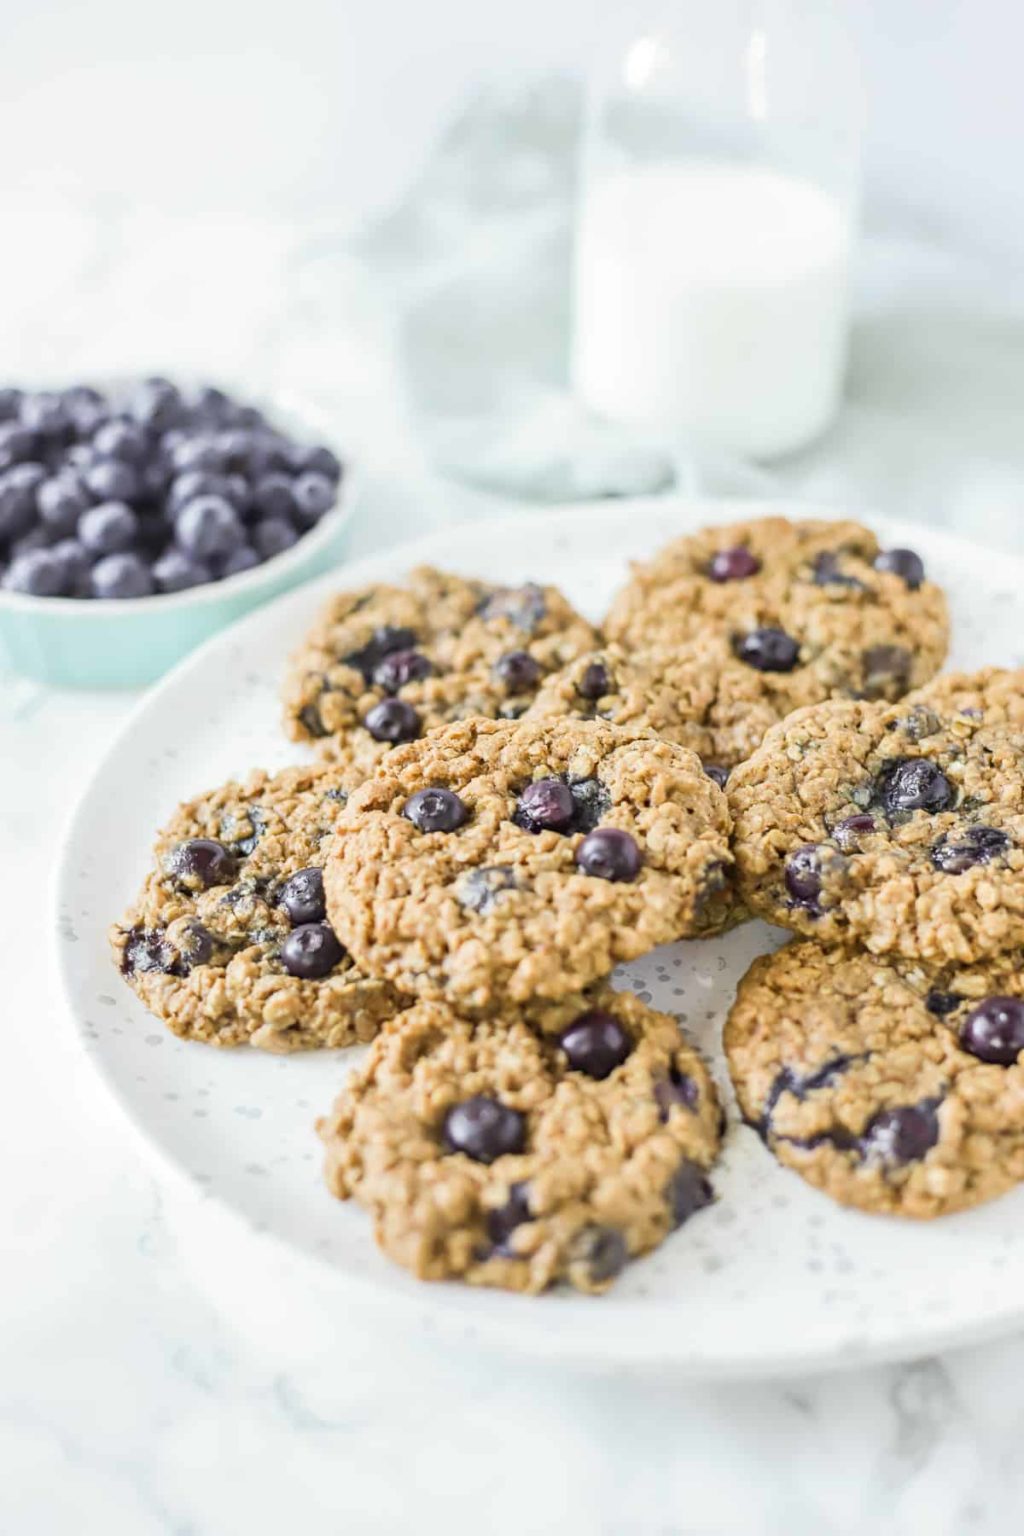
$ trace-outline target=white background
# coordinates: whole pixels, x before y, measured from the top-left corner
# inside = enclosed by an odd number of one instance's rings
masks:
[[[52,193],[106,197],[112,207],[138,202],[176,211],[239,210],[355,222],[393,198],[421,162],[425,147],[465,92],[519,70],[578,69],[589,52],[598,19],[622,8],[624,0],[334,0],[178,0],[172,5],[139,4],[137,0],[4,0],[0,57],[0,184],[40,198]],[[1008,253],[1024,251],[1024,217],[1018,184],[1024,113],[1019,64],[1024,46],[1024,9],[1014,0],[851,0],[849,8],[862,51],[872,114],[868,154],[869,215],[890,221],[909,209],[936,229]]]

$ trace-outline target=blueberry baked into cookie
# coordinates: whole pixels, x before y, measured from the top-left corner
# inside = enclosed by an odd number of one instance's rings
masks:
[[[725,1050],[741,1110],[779,1161],[840,1202],[872,1211],[925,1219],[972,1206],[1002,1194],[1024,1178],[1024,954],[1001,957],[989,966],[928,968],[912,962],[830,952],[811,942],[797,942],[756,961],[741,984],[725,1028]]]
[[[503,722],[475,719],[450,725],[395,751],[351,797],[341,815],[325,872],[328,912],[337,933],[367,973],[385,977],[402,990],[476,1012],[554,999],[577,991],[660,943],[716,926],[728,901],[729,821],[724,794],[687,749],[597,721]]]
[[[154,868],[126,917],[110,931],[114,957],[124,978],[148,1008],[180,1036],[222,1046],[250,1044],[275,1052],[367,1042],[403,1002],[386,982],[370,979],[358,970],[326,921],[322,863],[335,821],[345,799],[344,778],[336,767],[290,768],[273,776],[257,770],[242,783],[232,782],[181,806],[156,842]]]
[[[821,941],[928,960],[968,962],[1024,946],[1024,731],[959,709],[952,712],[909,700],[900,705],[834,702],[802,710],[772,729],[757,752],[733,773],[728,786],[740,896],[752,912]]]
[[[881,550],[873,533],[853,521],[797,521],[771,517],[706,530],[674,540],[645,564],[634,565],[632,578],[614,601],[603,628],[608,639],[643,651],[718,637],[726,641],[737,658],[760,681],[777,719],[801,706],[832,697],[896,699],[927,682],[941,665],[949,642],[945,595],[926,577],[922,561],[912,550]]]
[[[704,1064],[671,1017],[653,1011],[633,995],[600,987],[581,997],[549,1032],[543,1013],[531,1025],[513,1014],[486,1021],[468,1021],[443,1003],[419,1003],[390,1023],[374,1044],[367,1060],[351,1075],[332,1113],[321,1124],[328,1188],[341,1199],[353,1197],[374,1215],[377,1238],[385,1253],[423,1280],[449,1279],[536,1293],[561,1280],[589,1293],[605,1290],[631,1259],[653,1248],[714,1198],[708,1176],[719,1149],[723,1122],[716,1091]]]
[[[293,740],[320,742],[321,754],[367,768],[379,761],[395,745],[416,739],[433,727],[473,715],[514,719],[523,713],[543,678],[595,644],[594,631],[554,587],[531,584],[505,588],[423,567],[413,570],[403,587],[382,585],[333,597],[293,659],[285,685],[285,727]]]

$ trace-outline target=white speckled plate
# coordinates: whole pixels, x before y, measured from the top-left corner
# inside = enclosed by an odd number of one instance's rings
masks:
[[[1024,1189],[976,1211],[923,1226],[846,1212],[776,1165],[753,1132],[732,1121],[716,1183],[720,1199],[598,1300],[560,1293],[533,1300],[466,1287],[419,1284],[381,1257],[363,1211],[330,1199],[321,1184],[313,1118],[329,1105],[354,1056],[326,1053],[279,1059],[255,1051],[221,1052],[176,1040],[143,1011],[110,966],[104,934],[143,878],[153,832],[180,799],[255,765],[280,766],[297,754],[279,732],[277,694],[284,659],[338,575],[272,603],[205,645],[144,699],[84,795],[69,834],[59,891],[62,967],[75,1027],[89,1058],[151,1150],[250,1230],[247,1279],[262,1260],[297,1282],[300,1256],[328,1304],[324,1326],[342,1326],[352,1304],[367,1298],[473,1344],[489,1341],[534,1353],[596,1363],[677,1368],[696,1376],[762,1374],[904,1355],[997,1331],[1024,1322]],[[590,617],[599,617],[631,556],[645,556],[675,532],[777,508],[699,504],[659,499],[544,512],[452,529],[345,569],[346,585],[400,577],[422,560],[495,580],[554,580]],[[1024,564],[922,528],[878,524],[886,542],[914,545],[952,595],[955,665],[1022,664],[1019,617]],[[717,1046],[721,1022],[742,971],[780,936],[757,923],[715,941],[672,945],[625,969],[620,978],[685,1020],[725,1076]]]

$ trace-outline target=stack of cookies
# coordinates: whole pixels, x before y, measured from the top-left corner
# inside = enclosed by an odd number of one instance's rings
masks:
[[[385,1252],[418,1274],[537,1292],[560,1280],[594,1292],[708,1204],[725,1122],[711,1075],[676,1021],[608,981],[613,969],[663,943],[715,933],[753,913],[815,936],[752,968],[728,1023],[728,1048],[740,1104],[777,1156],[841,1199],[913,1212],[965,1203],[949,1192],[950,1166],[976,1199],[1019,1175],[983,1167],[978,1128],[998,1121],[1012,1140],[1012,1086],[976,1088],[956,1007],[1012,987],[1006,954],[1024,941],[1024,822],[1013,824],[1024,742],[1013,759],[1015,684],[1003,675],[918,693],[942,663],[948,638],[944,599],[910,551],[886,551],[859,525],[771,518],[682,538],[635,572],[597,633],[551,586],[500,587],[431,570],[332,600],[295,657],[284,688],[287,734],[314,747],[315,763],[230,784],[184,805],[161,836],[143,893],[112,935],[118,966],[148,1007],[185,1038],[281,1051],[373,1041],[321,1128],[331,1192],[367,1206]],[[939,1129],[908,1179],[889,1151],[919,1139],[933,1120]],[[978,853],[966,903],[951,887],[965,878],[967,849]],[[934,838],[914,830],[920,814],[932,818]]]

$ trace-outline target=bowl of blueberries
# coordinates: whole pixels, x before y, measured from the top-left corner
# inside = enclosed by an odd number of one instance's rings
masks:
[[[101,387],[80,385],[59,389],[0,389],[0,649],[13,669],[50,685],[88,687],[137,686],[153,680],[205,638],[255,606],[329,568],[340,558],[351,509],[350,479],[311,413],[285,404],[266,410],[211,386],[183,387],[160,377]]]

